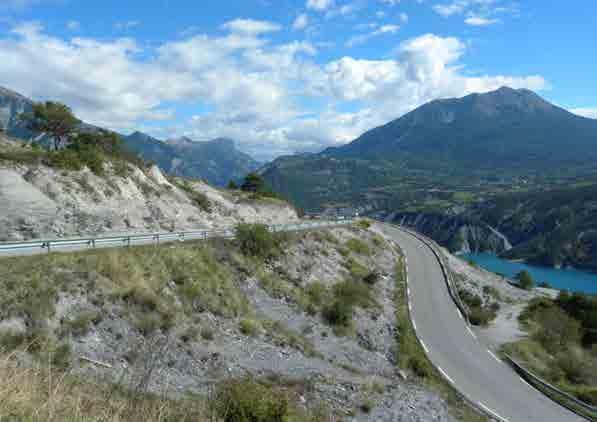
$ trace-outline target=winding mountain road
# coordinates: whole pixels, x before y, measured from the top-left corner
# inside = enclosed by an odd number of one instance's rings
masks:
[[[509,367],[483,345],[466,323],[451,298],[438,260],[429,247],[413,235],[392,226],[383,225],[383,231],[400,245],[406,255],[408,272],[409,299],[413,325],[429,358],[449,382],[466,397],[500,421],[517,422],[553,422],[586,421],[580,417],[554,402],[526,383]]]

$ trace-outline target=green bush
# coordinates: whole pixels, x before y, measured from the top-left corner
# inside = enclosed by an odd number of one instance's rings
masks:
[[[363,280],[366,284],[370,285],[374,285],[379,281],[381,277],[378,271],[373,271],[371,272],[363,278]]]
[[[241,251],[246,255],[263,258],[267,258],[273,255],[277,252],[276,237],[268,230],[267,226],[259,224],[239,224],[236,228],[236,238],[239,243]]]
[[[356,224],[360,228],[366,230],[370,228],[372,224],[371,221],[370,221],[366,219],[359,219]]]
[[[325,321],[332,326],[347,327],[351,325],[353,314],[353,305],[345,301],[336,299],[328,305],[324,307],[322,314]]]
[[[227,381],[219,385],[211,402],[216,414],[225,422],[285,422],[289,413],[289,398],[286,393],[247,378],[242,380],[235,380]]]
[[[333,294],[334,300],[323,308],[322,316],[327,323],[333,326],[344,328],[350,327],[355,306],[366,308],[377,305],[369,286],[360,281],[348,280],[336,284],[333,289]]]
[[[367,256],[371,255],[371,250],[368,245],[368,244],[361,240],[354,238],[347,240],[344,246],[351,251],[361,255]]]
[[[526,290],[530,290],[534,287],[535,283],[531,275],[528,271],[524,270],[522,270],[516,275],[516,279],[518,282],[519,287]]]
[[[329,296],[329,292],[326,286],[322,282],[316,281],[309,284],[306,288],[305,292],[308,298],[311,303],[318,307],[323,305],[327,301]]]
[[[470,308],[469,315],[469,319],[472,324],[478,326],[485,326],[489,324],[496,316],[496,312],[492,309],[485,307],[474,307]]]
[[[259,326],[258,327],[258,322],[250,319],[242,319],[239,324],[240,331],[245,335],[250,336],[254,336],[257,334]]]
[[[368,269],[353,258],[351,256],[346,260],[345,265],[351,276],[355,280],[362,281],[370,272]]]

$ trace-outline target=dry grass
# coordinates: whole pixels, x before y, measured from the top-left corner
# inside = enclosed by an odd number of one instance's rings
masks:
[[[3,382],[0,388],[0,420],[21,421],[32,421],[105,421],[109,422],[181,421],[210,421],[209,413],[204,400],[192,399],[176,401],[149,395],[132,395],[115,386],[99,385],[80,381],[55,368],[51,364],[52,356],[29,367],[19,364],[15,354],[0,356],[0,378]]]

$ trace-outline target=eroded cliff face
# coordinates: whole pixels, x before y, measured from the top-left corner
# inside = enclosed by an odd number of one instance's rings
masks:
[[[0,161],[0,241],[110,234],[137,232],[220,228],[233,226],[241,222],[271,224],[282,224],[299,220],[294,207],[284,201],[268,200],[255,200],[242,193],[216,189],[202,182],[189,183],[185,190],[174,180],[166,179],[157,167],[141,169],[131,165],[127,176],[119,175],[111,165],[107,163],[104,175],[98,176],[85,168],[80,171],[64,171],[41,165],[26,165]]]
[[[461,216],[451,216],[439,214],[417,213],[393,213],[388,219],[398,224],[412,228],[432,238],[455,253],[464,253],[486,251],[500,254],[509,250],[513,247],[507,237],[491,226],[481,221]]]

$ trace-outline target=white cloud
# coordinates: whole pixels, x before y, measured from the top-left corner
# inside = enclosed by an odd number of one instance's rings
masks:
[[[222,25],[222,28],[234,32],[239,33],[256,35],[259,34],[278,31],[282,28],[278,24],[266,21],[255,20],[251,19],[236,19],[226,23]]]
[[[495,24],[499,22],[499,20],[497,19],[493,19],[487,18],[480,16],[471,15],[466,18],[464,22],[468,25],[475,26],[486,26]]]
[[[506,7],[498,5],[504,0],[454,0],[448,3],[435,4],[432,9],[442,17],[447,17],[466,14],[465,24],[476,26],[485,26],[498,23],[499,19],[493,17],[497,15],[514,14],[518,13],[518,5],[513,5]]]
[[[403,22],[403,24],[408,22],[409,18],[407,14],[405,13],[401,13],[400,16],[400,20],[402,24]]]
[[[303,13],[299,15],[298,15],[294,21],[292,27],[295,30],[301,30],[306,28],[309,22],[309,19],[307,14]]]
[[[372,38],[385,34],[393,34],[399,31],[400,27],[399,25],[387,24],[385,25],[379,26],[376,30],[369,33],[356,35],[350,38],[345,44],[348,47],[352,47],[356,45],[364,43]]]
[[[597,119],[597,108],[572,108],[574,109],[570,109],[570,112],[581,116],[590,118],[595,119]]]
[[[80,22],[79,22],[75,20],[70,20],[72,21],[68,21],[66,25],[68,30],[74,31],[78,31],[80,28],[81,27]]]
[[[101,41],[79,37],[66,40],[46,34],[40,24],[30,23],[15,28],[12,34],[0,38],[0,81],[8,87],[39,100],[54,99],[71,105],[78,116],[91,123],[126,132],[143,127],[161,127],[150,132],[157,136],[187,135],[200,141],[226,135],[238,140],[242,149],[264,159],[293,151],[316,150],[350,141],[366,130],[395,118],[432,99],[458,96],[473,92],[483,92],[505,85],[535,89],[545,88],[546,82],[539,76],[487,75],[473,78],[463,75],[461,61],[467,46],[458,39],[429,34],[407,40],[400,45],[392,57],[382,60],[366,60],[349,56],[318,65],[314,58],[318,53],[316,46],[304,41],[273,43],[260,29],[242,30],[236,25],[226,25],[227,32],[218,37],[200,34],[143,51],[138,43],[130,38]],[[173,120],[173,110],[178,103],[203,105],[210,111],[198,112],[191,120]],[[357,110],[352,112],[339,112],[345,101]],[[375,29],[391,33],[395,28],[382,26]]]
[[[447,17],[457,14],[461,14],[465,11],[470,2],[466,1],[457,0],[452,3],[446,4],[438,4],[433,6],[434,11],[442,16]]]
[[[307,0],[306,6],[308,10],[309,9],[310,9],[318,11],[324,11],[330,8],[335,4],[334,0]]]

